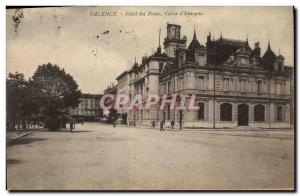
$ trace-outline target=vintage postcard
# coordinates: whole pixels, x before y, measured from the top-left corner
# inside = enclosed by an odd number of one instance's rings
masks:
[[[131,7],[96,6],[89,7],[6,7],[7,56],[6,91],[7,124],[6,171],[7,190],[13,191],[32,190],[125,190],[151,191],[186,190],[295,190],[294,125],[295,97],[294,84],[294,10],[293,6],[285,7]]]

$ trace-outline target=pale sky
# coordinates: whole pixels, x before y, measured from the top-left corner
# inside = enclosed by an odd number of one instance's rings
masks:
[[[116,83],[115,78],[125,70],[130,68],[136,55],[138,63],[144,54],[151,55],[158,45],[158,34],[160,27],[162,40],[165,39],[167,22],[181,25],[181,35],[187,35],[187,47],[192,38],[195,25],[198,40],[204,45],[209,31],[217,40],[223,32],[223,37],[228,38],[246,40],[248,35],[249,44],[253,48],[255,42],[260,41],[262,56],[267,48],[268,39],[270,39],[272,49],[278,56],[279,48],[281,53],[285,58],[285,63],[290,66],[294,65],[293,11],[293,7],[66,7],[62,8],[31,8],[23,9],[23,16],[15,32],[14,22],[12,18],[15,14],[15,10],[7,10],[7,74],[16,71],[24,73],[27,78],[32,76],[38,65],[50,62],[64,68],[66,72],[73,75],[83,93],[101,93],[112,82]],[[165,16],[166,11],[170,13],[185,11],[203,13],[198,16]],[[159,12],[163,16],[125,16],[127,12],[136,12]],[[95,12],[116,11],[119,16],[92,16]]]

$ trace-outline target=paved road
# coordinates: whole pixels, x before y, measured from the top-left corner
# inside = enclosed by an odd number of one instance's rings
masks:
[[[294,183],[293,138],[290,131],[286,131],[288,137],[272,137],[272,134],[258,134],[254,137],[241,133],[233,135],[225,132],[219,134],[215,131],[211,133],[198,131],[175,131],[159,132],[159,130],[118,127],[114,129],[109,125],[91,124],[86,123],[82,126],[77,124],[76,133],[62,132],[36,132],[31,135],[19,139],[7,147],[7,183],[10,190],[23,189],[36,189],[41,190],[60,189],[74,189],[78,190],[87,189],[93,190],[114,189],[235,189],[291,189]],[[286,133],[282,131],[282,136]]]

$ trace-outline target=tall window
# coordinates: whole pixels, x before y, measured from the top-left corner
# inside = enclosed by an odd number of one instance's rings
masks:
[[[197,88],[200,89],[204,89],[204,76],[198,76],[197,79]]]
[[[224,78],[223,82],[224,86],[223,84],[224,90],[225,91],[229,91],[229,78]]]
[[[180,61],[179,65],[181,66],[184,62],[184,56],[182,55],[180,55]]]
[[[277,121],[279,122],[283,121],[283,108],[280,104],[278,107],[277,105]]]
[[[282,93],[282,84],[283,83],[280,82],[276,83],[276,93],[277,95],[281,95]]]
[[[183,90],[183,77],[180,77],[179,80],[179,89],[182,90]]]
[[[223,121],[232,121],[232,105],[228,103],[223,103],[222,105],[221,103],[220,110],[220,120]]]
[[[243,79],[241,80],[240,81],[241,87],[240,91],[241,89],[241,92],[246,92],[246,81],[247,80]]]
[[[257,93],[260,94],[262,93],[262,82],[263,81],[259,80],[256,82],[257,86]]]
[[[167,84],[167,92],[169,93],[171,90],[171,81],[168,81]]]
[[[263,105],[259,104],[260,105],[255,105],[254,110],[254,121],[265,121],[265,107]]]
[[[197,119],[199,120],[204,119],[204,103],[203,102],[199,102],[198,105],[199,107],[197,115]]]

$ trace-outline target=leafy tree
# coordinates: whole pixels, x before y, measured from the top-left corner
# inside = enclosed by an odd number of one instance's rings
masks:
[[[38,89],[37,93],[41,103],[40,111],[43,117],[43,120],[47,128],[51,131],[55,131],[59,129],[61,120],[65,117],[69,108],[71,107],[73,108],[78,106],[79,100],[81,93],[76,82],[71,75],[68,74],[62,69],[56,65],[53,65],[50,63],[47,64],[39,65],[37,69],[32,78],[33,85]]]
[[[32,82],[24,79],[24,74],[16,72],[15,74],[10,73],[7,82],[7,105],[6,103],[7,111],[7,119],[8,129],[14,129],[17,124],[18,131],[20,130],[20,126],[22,125],[22,129],[26,129],[26,125],[31,119],[34,114],[38,112],[39,106],[39,102],[36,95],[36,90]]]

